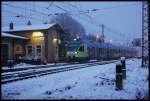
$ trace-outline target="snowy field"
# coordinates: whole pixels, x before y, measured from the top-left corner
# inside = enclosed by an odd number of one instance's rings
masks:
[[[127,71],[127,75],[126,80],[123,81],[123,90],[119,91],[115,91],[115,76],[116,64],[114,63],[96,66],[90,67],[91,68],[86,68],[70,71],[58,73],[29,79],[15,82],[6,84],[2,84],[2,88],[1,95],[2,99],[139,99],[148,96],[149,89],[148,84],[149,84],[148,77],[149,73],[148,72],[148,68],[141,68],[141,60],[135,59],[130,59],[132,60],[127,60],[126,65]]]

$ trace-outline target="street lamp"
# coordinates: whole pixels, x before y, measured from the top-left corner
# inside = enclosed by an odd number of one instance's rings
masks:
[[[56,63],[58,55],[58,44],[62,43],[61,42],[59,39],[55,38],[53,40],[55,47],[56,51],[55,58],[54,60],[56,65]]]
[[[111,38],[110,41],[111,44],[113,42]]]
[[[55,43],[57,43],[57,38],[54,38],[53,41]]]
[[[75,38],[72,40],[76,41],[78,39]]]
[[[96,35],[96,41],[97,43],[100,37],[99,35]]]
[[[79,36],[77,34],[76,38],[79,39]]]

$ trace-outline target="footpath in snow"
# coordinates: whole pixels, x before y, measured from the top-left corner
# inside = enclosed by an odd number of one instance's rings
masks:
[[[39,77],[29,79],[10,83],[6,84],[2,84],[2,89],[1,93],[2,99],[143,99],[144,97],[148,97],[149,88],[148,85],[149,84],[148,77],[149,73],[148,72],[148,68],[141,68],[141,59],[132,59],[126,61],[126,67],[127,71],[126,76],[127,74],[126,80],[123,81],[123,90],[119,91],[115,91],[115,76],[116,64],[114,63],[102,65],[94,66],[89,68],[85,68],[71,71],[63,72],[55,74],[47,75]]]

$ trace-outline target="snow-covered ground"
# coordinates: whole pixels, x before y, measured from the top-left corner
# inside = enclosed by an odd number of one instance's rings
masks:
[[[56,65],[60,65],[69,64],[67,63],[55,63],[57,64],[53,63],[49,63],[46,65],[35,65],[24,63],[20,63],[15,65],[14,64],[13,69],[20,68],[25,68],[36,67],[47,66]],[[11,68],[7,66],[5,66],[1,68],[4,69],[2,70],[9,69]]]
[[[133,60],[127,60],[126,64],[127,72],[127,76],[126,80],[123,81],[123,90],[119,91],[115,91],[115,73],[116,67],[115,69],[116,64],[114,63],[96,66],[90,67],[91,68],[86,68],[70,71],[53,74],[29,79],[15,82],[6,84],[2,84],[2,99],[134,99],[141,98],[144,96],[148,96],[149,89],[148,84],[149,84],[148,77],[149,73],[148,72],[148,68],[141,68],[141,60],[135,59],[131,59]],[[103,79],[106,78],[108,79]]]

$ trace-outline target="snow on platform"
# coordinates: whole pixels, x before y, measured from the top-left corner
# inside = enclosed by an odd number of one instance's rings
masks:
[[[148,85],[148,68],[142,68],[140,67],[141,63],[141,60],[135,59],[131,60],[127,60],[126,64],[127,72],[127,78],[123,82],[124,89],[120,91],[116,91],[115,88],[115,81],[114,83],[115,77],[115,73],[116,67],[115,69],[116,64],[114,63],[96,66],[94,66],[90,68],[85,68],[71,71],[48,75],[29,79],[15,82],[6,84],[2,84],[2,99],[137,99],[147,95],[149,90]]]

